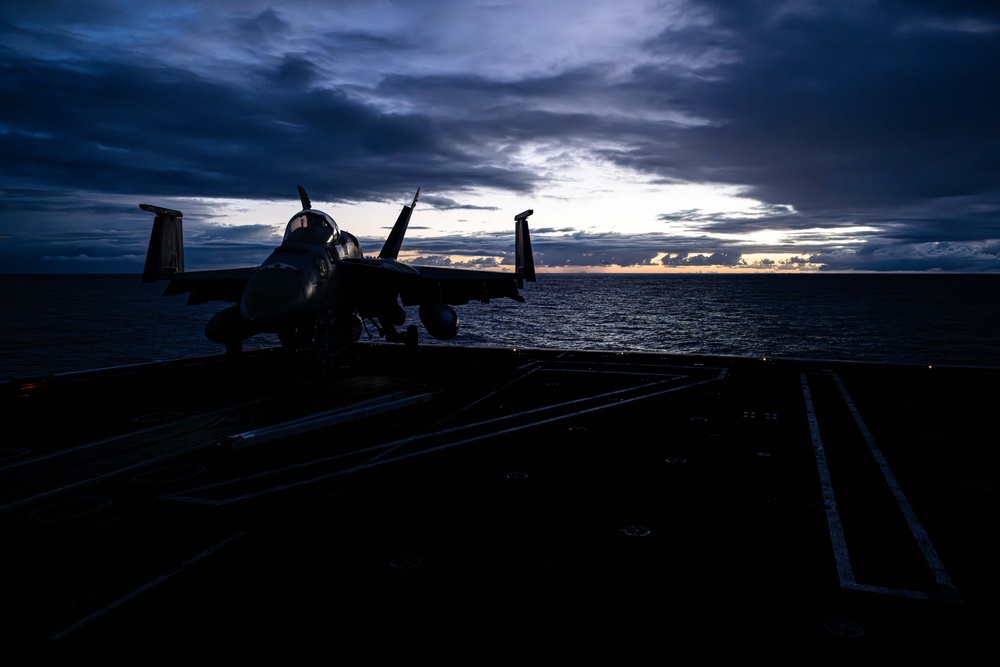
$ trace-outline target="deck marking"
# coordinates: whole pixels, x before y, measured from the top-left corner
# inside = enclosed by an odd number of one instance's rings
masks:
[[[306,485],[347,474],[361,471],[386,463],[398,461],[435,452],[508,433],[630,403],[721,380],[727,375],[727,369],[719,368],[716,375],[707,379],[636,396],[567,413],[456,441],[435,447],[388,458],[382,458],[383,450],[392,449],[417,441],[509,420],[524,416],[582,403],[658,386],[671,381],[667,379],[547,406],[439,431],[411,436],[395,441],[298,463],[282,468],[269,470],[241,477],[192,488],[182,493],[166,495],[162,499],[213,505],[224,505]],[[376,456],[363,463],[345,469],[220,500],[212,500],[191,495],[200,491],[217,488],[309,467],[366,452],[377,452]],[[676,375],[669,379],[676,379],[683,376]]]
[[[401,391],[352,404],[269,425],[222,438],[222,442],[228,443],[231,448],[236,449],[262,444],[281,437],[309,432],[341,423],[368,418],[391,411],[430,401],[434,396],[432,392],[408,395]]]
[[[800,379],[813,446],[813,450],[820,480],[824,504],[829,508],[825,513],[841,587],[850,587],[846,582],[854,583],[854,574],[838,510],[827,460],[810,391],[806,374],[801,372]]]
[[[186,493],[221,487],[282,473],[364,453],[375,452],[374,456],[364,463],[330,474],[311,478],[220,501],[208,501],[185,496],[169,495],[164,498],[219,505],[234,502],[338,476],[346,473],[359,471],[387,462],[397,461],[502,434],[512,432],[540,424],[551,422],[610,407],[605,404],[571,413],[516,426],[506,429],[449,443],[444,445],[392,458],[381,458],[385,450],[393,450],[410,443],[518,418],[522,416],[551,410],[582,402],[588,402],[626,392],[635,391],[636,386],[554,405],[538,408],[428,433],[422,433],[393,441],[294,464],[281,468],[268,470],[190,489]],[[647,394],[610,404],[614,406],[667,392],[659,392],[655,394]],[[662,385],[669,380],[661,380],[646,386]],[[692,385],[665,390],[672,391]]]
[[[132,438],[137,435],[152,433],[161,430],[169,430],[177,425],[175,421],[169,421],[126,432],[98,440],[82,444],[66,449],[50,452],[26,459],[20,459],[14,462],[0,466],[0,471],[21,467],[53,458],[70,454]],[[231,413],[263,402],[260,398],[244,403],[221,409],[202,415],[195,415],[200,418],[201,425],[180,432],[181,434],[194,432],[206,428],[210,428],[223,417]],[[179,434],[173,434],[168,437],[175,437]]]
[[[62,638],[79,629],[85,625],[99,618],[108,612],[146,592],[156,585],[178,574],[181,570],[198,562],[245,535],[245,531],[240,531],[191,558],[156,578],[137,588],[50,637],[50,639],[57,640]]]
[[[906,520],[911,533],[919,546],[926,563],[945,598],[957,602],[961,601],[956,588],[939,557],[930,539],[901,488],[885,458],[863,420],[840,377],[833,376],[841,394],[879,467],[882,474]]]
[[[29,496],[10,501],[0,506],[0,512],[12,509],[68,491],[113,477],[126,472],[207,447],[214,446],[215,442],[206,442],[180,450],[175,450],[160,456],[57,487]],[[123,441],[136,436],[176,427],[176,422],[169,422],[113,436],[74,447],[42,455],[6,466],[0,467],[1,471],[83,451],[91,448]],[[185,428],[175,433],[166,433],[163,438],[170,439],[197,432],[206,428],[210,428],[224,416],[237,410],[262,402],[255,400],[199,416],[198,425]],[[150,446],[148,442],[140,447]]]
[[[923,591],[884,587],[859,583],[855,578],[831,479],[830,473],[806,374],[801,372],[800,377],[814,451],[825,503],[830,508],[826,515],[841,587],[847,589],[920,599],[941,599],[953,602],[962,602],[957,590],[942,564],[930,540],[916,516],[885,459],[838,375],[830,374],[892,493],[896,503],[906,519],[910,531],[920,548],[926,564],[938,585],[939,591],[935,596]]]
[[[425,433],[430,430],[481,403],[489,398],[494,396],[502,390],[507,388],[534,374],[540,370],[544,370],[551,362],[545,362],[541,364],[535,362],[522,374],[512,379],[508,382],[481,396],[477,399],[464,405],[456,411],[443,417],[424,429],[417,433]],[[556,356],[554,362],[567,355],[565,351]],[[414,439],[420,437],[431,437],[428,435],[410,436]],[[377,453],[372,460],[376,460],[383,455]],[[392,451],[388,446],[383,454]],[[521,366],[520,369],[526,369],[526,366]]]
[[[161,461],[172,459],[185,454],[214,445],[213,441],[170,452],[161,456],[145,460],[85,479],[80,480],[33,495],[16,500],[0,506],[0,512],[15,508],[86,485],[112,478],[132,470],[148,467]]]
[[[579,371],[562,368],[564,364],[580,365],[586,362],[567,362],[561,360],[568,353],[562,352],[552,360],[538,364],[523,374],[512,379],[505,384],[482,396],[476,400],[463,406],[458,410],[441,418],[427,429],[424,429],[425,434],[412,436],[407,439],[384,445],[385,449],[373,457],[370,462],[384,457],[401,446],[419,438],[435,436],[455,430],[451,429],[426,434],[426,431],[453,418],[513,385],[538,372],[556,371],[561,372],[597,372],[627,375],[635,374],[648,376],[650,373],[629,373],[610,371]],[[489,423],[493,421],[499,421],[563,406],[634,390],[636,386],[610,392],[541,408],[520,412],[516,414],[459,427],[457,429],[469,428]],[[683,373],[661,373],[659,375],[667,378],[661,382],[683,378]],[[638,387],[651,386],[659,383],[653,383]],[[615,361],[615,365],[621,365],[621,361]]]
[[[26,459],[19,460],[13,463],[2,466],[0,466],[0,471],[2,471],[13,468],[21,467],[53,458],[86,450],[95,447],[108,444],[113,444],[121,440],[125,440],[134,436],[153,432],[164,429],[173,424],[172,423],[159,424],[141,429],[124,433],[61,450],[50,452]]]

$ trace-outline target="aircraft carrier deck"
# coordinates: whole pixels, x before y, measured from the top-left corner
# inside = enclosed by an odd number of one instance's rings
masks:
[[[105,647],[140,643],[148,651],[212,645],[246,649],[264,645],[325,646],[328,656],[485,659],[591,657],[606,649],[626,661],[678,657],[680,648],[698,650],[697,656],[925,656],[937,650],[960,663],[994,651],[997,594],[996,427],[998,369],[553,350],[361,344],[311,364],[272,349],[248,352],[239,360],[209,357],[18,380],[2,384],[6,440],[0,452],[0,519],[3,523],[5,643]]]

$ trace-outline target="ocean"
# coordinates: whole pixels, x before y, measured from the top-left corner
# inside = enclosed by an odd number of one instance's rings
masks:
[[[437,342],[420,328],[420,344],[432,344],[623,351],[838,360],[908,364],[1000,367],[1000,275],[854,274],[668,274],[540,274],[536,283],[525,283],[523,305],[506,299],[457,307],[462,326],[456,339]],[[0,275],[0,379],[20,378],[223,353],[222,347],[204,338],[204,325],[225,303],[186,306],[185,297],[162,297],[164,283],[142,284],[138,275]],[[261,336],[246,343],[245,349],[277,346],[276,336]],[[420,323],[415,308],[407,308],[408,323]]]

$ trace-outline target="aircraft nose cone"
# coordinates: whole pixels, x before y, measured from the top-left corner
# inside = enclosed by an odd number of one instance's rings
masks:
[[[275,329],[280,328],[282,323],[287,324],[287,320],[304,314],[315,288],[300,270],[283,268],[260,271],[254,275],[245,287],[240,304],[241,315],[245,320],[252,322],[266,332],[269,325],[274,325]]]

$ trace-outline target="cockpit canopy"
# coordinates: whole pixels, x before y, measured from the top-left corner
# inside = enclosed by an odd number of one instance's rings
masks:
[[[310,209],[306,209],[292,217],[287,224],[283,239],[284,242],[310,242],[328,245],[339,237],[339,229],[335,221],[327,214],[321,211]]]

